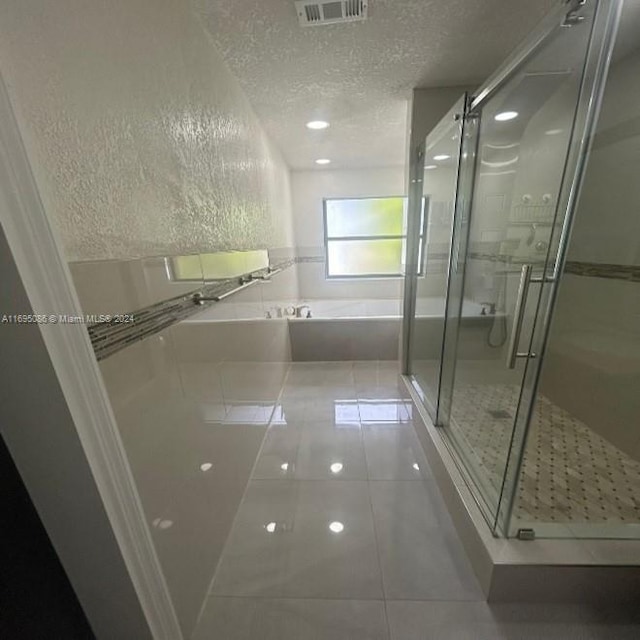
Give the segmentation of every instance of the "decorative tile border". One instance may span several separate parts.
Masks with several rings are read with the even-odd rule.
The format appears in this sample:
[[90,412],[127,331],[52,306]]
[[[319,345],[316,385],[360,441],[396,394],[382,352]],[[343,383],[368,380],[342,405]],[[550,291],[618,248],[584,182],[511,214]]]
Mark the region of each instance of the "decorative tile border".
[[[214,298],[225,294],[238,287],[239,278],[230,278],[197,288],[187,294],[166,300],[129,313],[111,321],[89,325],[88,330],[97,359],[101,360],[140,340],[155,334],[180,321],[217,303],[209,299],[200,304],[194,303],[194,294],[199,293],[206,298]],[[640,265],[623,265],[572,261],[568,261],[565,266],[565,273],[586,277],[593,277],[640,282]],[[317,263],[325,261],[323,257],[302,257],[288,259],[274,264],[270,267],[270,271],[264,270],[252,273],[254,277],[266,277],[271,272],[275,274],[298,263]],[[524,264],[526,260],[492,254],[470,253],[469,258],[517,265]]]
[[468,257],[472,259],[520,266],[524,264],[544,265],[545,261],[545,257],[537,257],[531,256],[527,257],[513,256],[505,254],[469,252]]
[[[608,263],[603,263],[579,261],[566,261],[564,269],[565,273],[586,277],[590,277],[611,279],[635,282],[640,282],[640,265],[628,265]],[[487,254],[471,252],[468,255],[471,259],[482,260],[513,265],[532,264],[540,266],[544,264],[544,260],[537,261],[527,258],[514,257],[506,255]]]
[[572,261],[567,261],[565,265],[565,272],[575,275],[581,276],[621,280],[635,282],[640,282],[640,265],[627,265],[604,263],[599,263]]
[[[206,300],[199,304],[194,302],[194,294],[199,293],[207,299],[222,296],[238,287],[239,278],[229,278],[195,289],[187,294],[166,300],[120,316],[108,322],[97,323],[89,326],[88,331],[97,359],[100,361],[132,344],[157,333],[178,322],[217,303],[215,300]],[[263,270],[247,274],[256,278],[260,278],[277,273],[297,263],[295,258],[272,264],[269,270]]]

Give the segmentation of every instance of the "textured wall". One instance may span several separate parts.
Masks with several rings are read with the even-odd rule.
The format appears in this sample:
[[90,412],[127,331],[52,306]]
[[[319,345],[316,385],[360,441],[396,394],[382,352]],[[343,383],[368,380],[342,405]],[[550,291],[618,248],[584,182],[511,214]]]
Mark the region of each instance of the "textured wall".
[[196,18],[189,11],[188,0],[59,0],[55,2],[23,0],[0,5],[0,68],[9,87],[46,206],[60,230],[69,260],[119,258],[228,249],[292,245],[289,173],[278,152],[269,142],[243,93]]
[[[374,0],[369,5],[369,19],[363,22],[307,28],[299,27],[293,0],[192,0],[206,27],[220,47],[226,61],[245,89],[266,129],[282,150],[289,165],[296,170],[311,170],[317,157],[331,158],[335,169],[395,166],[403,164],[405,151],[406,103],[414,87],[437,87],[478,82],[486,78],[558,0]],[[329,120],[332,126],[324,132],[305,132],[303,123],[316,118]]]

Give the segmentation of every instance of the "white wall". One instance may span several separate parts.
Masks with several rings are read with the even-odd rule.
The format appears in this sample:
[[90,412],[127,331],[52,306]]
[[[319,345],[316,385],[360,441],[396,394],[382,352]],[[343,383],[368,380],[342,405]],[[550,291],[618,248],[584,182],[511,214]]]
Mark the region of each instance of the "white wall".
[[417,148],[446,114],[460,99],[466,91],[472,92],[475,87],[463,86],[453,86],[449,87],[425,88],[414,89],[411,100],[408,104],[407,155],[406,167],[408,168],[414,160]]
[[[111,527],[108,515],[40,331],[36,325],[4,323],[0,327],[0,349],[7,366],[0,367],[0,433],[8,447],[34,504],[98,640],[114,638],[131,638],[151,640],[151,634],[132,581]],[[3,231],[0,226],[0,308],[5,313],[33,313]],[[32,603],[32,614],[37,616],[39,603]],[[11,527],[11,514],[5,514],[5,525]],[[46,582],[48,577],[45,569],[41,579]]]
[[106,2],[21,0],[0,5],[0,63],[22,130],[46,208],[62,235],[68,260],[127,258],[156,255],[292,246],[289,170],[261,127],[237,81],[232,76],[186,0],[110,0]]
[[[317,258],[324,257],[323,207],[323,198],[330,198],[401,196],[406,194],[404,167],[391,167],[379,169],[347,170],[324,170],[292,172],[292,196],[293,202],[295,238],[299,256]],[[399,298],[401,294],[401,278],[358,281],[350,280],[326,280],[324,262],[303,262],[298,265],[300,295],[302,299],[324,298]]]

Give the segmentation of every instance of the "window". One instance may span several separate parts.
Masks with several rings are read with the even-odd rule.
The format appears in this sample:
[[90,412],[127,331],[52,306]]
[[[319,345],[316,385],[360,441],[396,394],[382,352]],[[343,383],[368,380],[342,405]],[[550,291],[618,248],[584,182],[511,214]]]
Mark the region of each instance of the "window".
[[[407,218],[407,199],[403,197],[382,197],[384,198],[324,199],[324,222],[327,278],[398,277],[403,275],[405,262]],[[423,236],[421,232],[420,239],[420,247],[422,252]]]
[[249,251],[225,251],[221,252],[184,255],[165,258],[168,279],[172,281],[205,281],[230,278],[265,269],[269,267],[269,258],[267,250],[251,250]]

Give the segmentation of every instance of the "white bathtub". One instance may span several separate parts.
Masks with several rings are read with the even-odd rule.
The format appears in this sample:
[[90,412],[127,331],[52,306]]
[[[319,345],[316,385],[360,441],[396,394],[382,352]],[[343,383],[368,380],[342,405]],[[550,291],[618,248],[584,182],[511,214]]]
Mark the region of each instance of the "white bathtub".
[[[307,300],[268,302],[236,302],[232,300],[213,305],[185,321],[194,323],[236,320],[250,320],[283,318],[296,321],[306,319],[296,317],[296,309],[310,310],[311,319],[353,319],[376,318],[383,319],[400,318],[402,314],[402,301],[397,299],[364,299],[354,300],[332,299],[305,299]],[[444,301],[440,298],[418,298],[416,305],[416,316],[421,317],[442,317],[444,313]],[[473,317],[481,315],[482,305],[472,301],[465,301],[463,305],[463,317]]]
[[[360,360],[393,360],[398,359],[402,301],[395,299],[361,299],[356,301],[335,299],[309,299],[283,302],[237,301],[229,300],[211,306],[180,323],[197,330],[199,348],[208,344],[223,356],[225,345],[233,345],[238,349],[247,344],[246,359],[264,360],[277,359],[270,345],[282,342],[281,332],[288,336],[288,356],[293,361]],[[419,335],[424,355],[439,352],[444,304],[441,298],[424,298],[417,301],[416,331]],[[463,317],[474,323],[480,322],[484,325],[491,320],[491,316],[481,317],[482,305],[466,300],[463,306]],[[311,311],[311,318],[295,316],[297,308]]]

